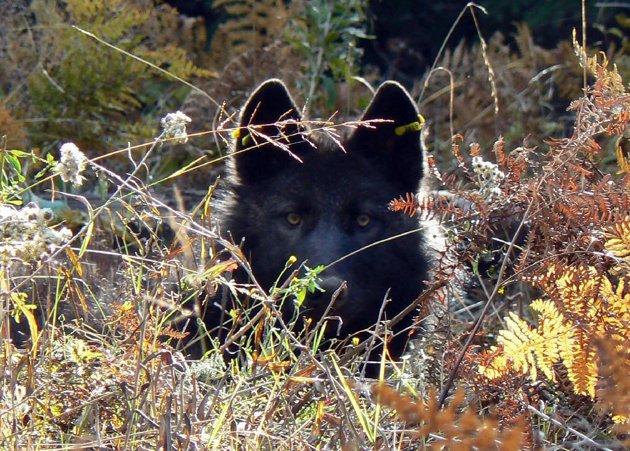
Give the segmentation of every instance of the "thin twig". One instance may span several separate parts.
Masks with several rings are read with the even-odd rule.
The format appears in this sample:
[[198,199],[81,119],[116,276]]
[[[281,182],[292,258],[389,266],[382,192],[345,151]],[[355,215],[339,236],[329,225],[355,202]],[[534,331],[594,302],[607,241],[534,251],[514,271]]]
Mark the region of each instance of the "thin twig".
[[575,435],[585,441],[590,445],[600,449],[608,451],[612,451],[611,449],[599,444],[587,436],[578,431],[547,415],[541,412],[529,404],[527,407],[529,411],[539,416],[545,420],[550,422],[557,426],[558,426]]
[[[418,307],[424,303],[436,292],[448,284],[446,281],[438,281],[418,296],[415,301],[408,305],[405,309],[388,321],[388,327],[391,328],[401,321]],[[342,356],[340,359],[340,364],[347,364],[353,357],[367,349],[369,344],[367,339]]]
[[[449,30],[440,47],[429,72],[430,74],[436,67],[439,59],[442,55],[447,44],[456,27],[459,23],[467,9],[475,7],[479,9],[486,14],[488,13],[485,8],[473,2],[468,2],[462,9]],[[428,86],[428,82],[426,80],[423,85],[422,89],[417,101],[417,104],[419,104],[423,98],[425,91]]]
[[513,237],[507,250],[501,266],[495,286],[490,296],[487,300],[478,318],[470,332],[468,337],[448,378],[438,400],[438,407],[442,408],[448,394],[457,374],[462,361],[473,339],[479,330],[489,308],[499,291],[502,285],[502,280],[506,270],[508,261],[517,240],[528,217],[532,204],[530,203]]
[[[255,315],[249,322],[239,329],[234,333],[228,336],[224,342],[218,350],[222,353],[237,340],[241,337],[257,324],[262,317],[265,313],[265,309],[261,306],[259,310]],[[280,289],[280,290],[284,289],[297,274],[299,270],[294,270],[291,274],[286,280],[284,285]]]

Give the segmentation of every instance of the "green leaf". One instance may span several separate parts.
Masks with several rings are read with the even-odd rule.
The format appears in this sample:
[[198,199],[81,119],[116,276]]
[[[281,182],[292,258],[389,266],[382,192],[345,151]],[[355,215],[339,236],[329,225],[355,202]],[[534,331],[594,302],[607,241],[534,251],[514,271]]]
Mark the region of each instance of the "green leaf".
[[12,149],[8,151],[8,153],[15,156],[19,158],[27,158],[31,156],[31,154],[17,149]]
[[79,252],[79,258],[83,256],[86,251],[93,234],[93,231],[95,222],[91,219],[86,230],[86,233]]
[[12,154],[7,154],[9,155],[5,155],[5,157],[10,164],[11,164],[18,174],[21,174],[22,168],[21,162],[20,162],[19,158]]
[[303,303],[305,300],[307,292],[307,289],[305,288],[303,289],[301,289],[296,295],[296,304],[299,306],[297,307],[302,307]]

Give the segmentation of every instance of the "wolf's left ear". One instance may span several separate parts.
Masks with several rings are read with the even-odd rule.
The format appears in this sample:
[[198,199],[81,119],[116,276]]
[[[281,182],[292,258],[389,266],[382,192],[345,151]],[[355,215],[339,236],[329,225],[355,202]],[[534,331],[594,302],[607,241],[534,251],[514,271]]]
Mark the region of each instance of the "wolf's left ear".
[[296,158],[300,158],[309,145],[304,139],[302,133],[304,129],[300,122],[301,116],[294,102],[284,84],[279,79],[270,79],[263,83],[253,92],[243,108],[237,133],[233,159],[235,172],[239,179],[245,182],[251,182],[260,180],[272,174],[286,165],[299,164]]
[[384,122],[372,122],[369,126],[359,125],[346,144],[349,153],[360,154],[372,161],[394,181],[399,183],[403,192],[416,192],[419,188],[423,173],[423,157],[420,141],[420,136],[423,120],[419,115],[415,103],[407,92],[399,83],[392,81],[386,81],[379,87],[360,121],[379,120]]

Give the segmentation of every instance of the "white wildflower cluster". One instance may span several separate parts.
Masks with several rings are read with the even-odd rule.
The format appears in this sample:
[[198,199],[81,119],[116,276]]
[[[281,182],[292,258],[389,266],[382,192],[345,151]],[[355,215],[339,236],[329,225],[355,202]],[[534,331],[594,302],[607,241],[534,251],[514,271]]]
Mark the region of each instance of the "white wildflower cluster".
[[64,182],[71,182],[74,186],[79,186],[84,182],[84,177],[80,174],[85,170],[87,163],[87,158],[74,143],[69,142],[62,145],[60,149],[60,160],[56,165],[54,169],[61,177]]
[[[195,361],[190,364],[190,374],[196,378],[219,379],[225,376],[227,368],[225,362],[221,353],[215,352],[210,352],[205,355],[203,360]],[[216,343],[218,348],[218,344]]]
[[505,174],[499,169],[497,165],[491,162],[483,160],[479,155],[473,158],[472,164],[473,170],[477,176],[477,181],[480,187],[479,191],[482,196],[487,199],[491,198],[495,196],[500,196],[502,192],[499,186],[502,181],[505,177]]
[[431,356],[427,355],[426,350],[430,345],[430,340],[423,338],[417,338],[409,341],[404,354],[401,359],[404,363],[400,381],[410,386],[425,389],[427,380],[426,374],[430,374],[429,366],[431,361]]
[[161,119],[161,124],[163,128],[163,133],[166,138],[174,138],[173,143],[185,143],[188,141],[188,137],[186,129],[187,124],[192,121],[190,117],[180,111],[173,113],[168,113],[165,117]]
[[41,259],[69,240],[72,236],[71,231],[63,227],[58,230],[48,227],[48,222],[54,217],[49,209],[41,209],[36,205],[31,203],[18,210],[10,205],[0,205],[0,264],[9,266],[12,261],[21,261],[25,263],[36,261]]

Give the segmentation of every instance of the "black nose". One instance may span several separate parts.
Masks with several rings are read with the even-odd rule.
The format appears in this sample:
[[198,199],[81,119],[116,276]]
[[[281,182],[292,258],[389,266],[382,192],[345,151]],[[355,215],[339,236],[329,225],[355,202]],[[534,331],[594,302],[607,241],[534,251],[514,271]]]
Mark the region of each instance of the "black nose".
[[[335,276],[328,276],[320,279],[319,284],[320,288],[325,292],[320,294],[321,297],[330,300],[334,293],[341,287],[344,282],[343,280]],[[343,289],[339,292],[337,300],[342,300],[346,293],[347,289]]]

